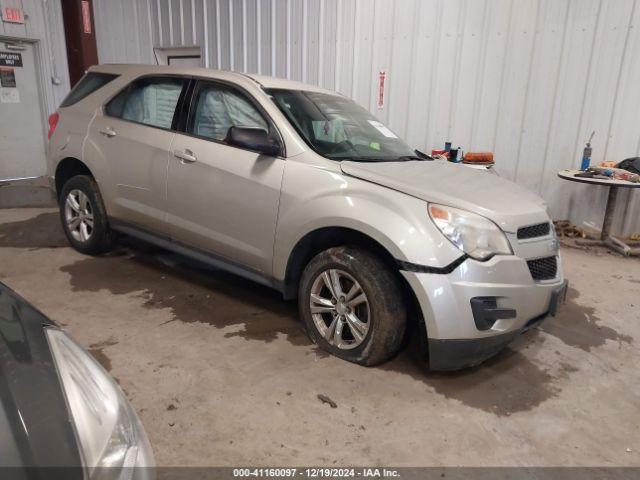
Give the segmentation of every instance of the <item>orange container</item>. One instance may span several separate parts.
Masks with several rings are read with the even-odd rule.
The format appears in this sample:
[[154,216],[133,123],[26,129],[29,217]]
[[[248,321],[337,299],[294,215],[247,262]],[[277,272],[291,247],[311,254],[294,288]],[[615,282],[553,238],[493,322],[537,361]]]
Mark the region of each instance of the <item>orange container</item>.
[[494,163],[494,158],[492,152],[469,152],[464,155],[464,163]]

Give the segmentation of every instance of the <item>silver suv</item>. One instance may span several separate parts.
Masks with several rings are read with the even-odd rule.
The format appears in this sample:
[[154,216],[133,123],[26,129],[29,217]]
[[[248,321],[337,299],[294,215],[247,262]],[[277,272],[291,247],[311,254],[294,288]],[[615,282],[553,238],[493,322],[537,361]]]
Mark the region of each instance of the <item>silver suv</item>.
[[48,170],[59,199],[61,218],[69,242],[81,253],[98,254],[111,248],[114,231],[126,233],[280,290],[285,299],[298,298],[300,315],[313,342],[342,359],[370,366],[389,359],[401,347],[409,319],[418,318],[427,342],[431,369],[454,369],[474,365],[495,354],[514,337],[554,313],[566,289],[559,262],[558,243],[543,199],[499,177],[430,158],[411,148],[390,129],[348,98],[324,89],[280,79],[203,69],[148,66],[110,65],[92,67],[49,120]]

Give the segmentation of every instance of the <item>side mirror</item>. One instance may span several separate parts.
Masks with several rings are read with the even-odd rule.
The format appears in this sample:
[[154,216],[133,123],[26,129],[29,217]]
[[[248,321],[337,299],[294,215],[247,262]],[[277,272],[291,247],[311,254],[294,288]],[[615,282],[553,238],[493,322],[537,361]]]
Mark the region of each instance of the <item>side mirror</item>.
[[268,156],[276,156],[280,153],[281,149],[280,145],[271,139],[266,131],[260,128],[239,127],[233,126],[229,128],[225,141],[229,144],[242,148],[255,151]]

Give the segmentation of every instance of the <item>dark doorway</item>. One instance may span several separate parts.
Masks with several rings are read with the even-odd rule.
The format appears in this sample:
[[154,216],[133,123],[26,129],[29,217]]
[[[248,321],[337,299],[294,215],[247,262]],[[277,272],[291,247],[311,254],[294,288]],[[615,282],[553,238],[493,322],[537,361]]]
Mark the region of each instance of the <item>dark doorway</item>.
[[71,87],[73,87],[89,67],[98,63],[98,59],[95,32],[95,28],[92,2],[89,0],[61,0],[65,33],[66,45]]

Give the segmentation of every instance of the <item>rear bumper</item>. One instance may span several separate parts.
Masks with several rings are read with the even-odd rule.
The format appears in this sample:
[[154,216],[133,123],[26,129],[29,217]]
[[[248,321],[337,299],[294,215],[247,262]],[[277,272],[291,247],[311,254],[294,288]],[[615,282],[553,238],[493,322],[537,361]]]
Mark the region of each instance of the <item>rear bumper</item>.
[[539,323],[549,315],[553,315],[566,290],[566,282],[563,278],[560,263],[556,278],[542,282],[534,282],[525,260],[515,256],[497,256],[486,262],[479,262],[469,258],[449,274],[420,273],[403,271],[403,275],[413,290],[420,305],[427,330],[430,368],[434,370],[453,370],[479,364],[497,353],[522,332]]

